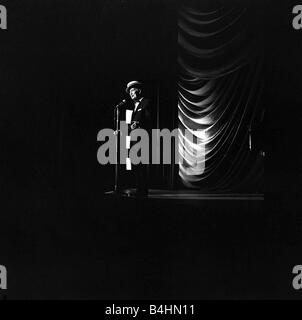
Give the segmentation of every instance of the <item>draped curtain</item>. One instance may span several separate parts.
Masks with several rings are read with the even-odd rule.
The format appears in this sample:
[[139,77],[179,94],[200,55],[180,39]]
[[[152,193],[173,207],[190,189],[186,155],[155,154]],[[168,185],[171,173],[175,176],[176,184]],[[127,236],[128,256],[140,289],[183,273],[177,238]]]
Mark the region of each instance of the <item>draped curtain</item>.
[[[183,184],[187,187],[223,192],[241,190],[258,191],[262,189],[263,167],[263,149],[259,140],[255,140],[263,121],[263,113],[264,107],[261,99],[263,88],[261,75],[262,65],[262,56],[261,33],[254,17],[251,13],[252,9],[241,5],[226,7],[215,6],[214,0],[209,8],[202,8],[202,3],[198,5],[183,5],[179,7],[178,22],[178,62],[179,68],[178,95],[179,154],[181,161],[179,167],[179,175]],[[185,136],[186,130],[193,134],[193,141],[189,142]]]

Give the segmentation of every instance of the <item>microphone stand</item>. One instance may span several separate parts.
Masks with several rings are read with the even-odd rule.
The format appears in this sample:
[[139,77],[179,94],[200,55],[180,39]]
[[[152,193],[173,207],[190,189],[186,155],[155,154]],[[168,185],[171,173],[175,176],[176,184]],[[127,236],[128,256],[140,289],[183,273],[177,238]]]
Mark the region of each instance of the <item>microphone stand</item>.
[[120,116],[119,115],[120,111],[119,108],[126,103],[126,100],[124,100],[114,107],[114,113],[115,130],[116,134],[116,155],[115,174],[114,185],[114,189],[113,191],[105,192],[105,194],[117,195],[121,195],[122,194],[121,189],[119,175],[120,177],[120,147],[120,127],[119,120]]
[[119,144],[120,146],[120,138],[119,113],[119,109],[120,105],[116,105],[114,109],[114,121],[116,136],[116,156],[115,171],[114,186],[114,190],[112,191],[105,192],[105,194],[110,195],[117,195],[115,196],[121,195],[121,189],[119,179],[120,165],[119,161],[120,155]]
[[116,132],[116,155],[115,174],[115,179],[114,192],[115,194],[119,194],[120,192],[119,177],[119,173],[120,169],[119,164],[120,153],[119,151],[120,141],[119,114],[119,108],[117,105],[114,109],[115,128]]

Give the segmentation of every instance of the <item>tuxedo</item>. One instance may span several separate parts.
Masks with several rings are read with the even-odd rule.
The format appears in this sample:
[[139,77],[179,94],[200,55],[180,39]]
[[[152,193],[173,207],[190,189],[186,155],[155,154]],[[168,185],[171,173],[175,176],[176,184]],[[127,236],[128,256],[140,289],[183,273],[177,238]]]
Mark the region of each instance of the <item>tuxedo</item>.
[[133,113],[131,119],[132,122],[137,122],[137,127],[140,128],[144,129],[148,131],[151,130],[151,115],[150,104],[149,99],[145,98],[142,98],[140,102],[133,108]]

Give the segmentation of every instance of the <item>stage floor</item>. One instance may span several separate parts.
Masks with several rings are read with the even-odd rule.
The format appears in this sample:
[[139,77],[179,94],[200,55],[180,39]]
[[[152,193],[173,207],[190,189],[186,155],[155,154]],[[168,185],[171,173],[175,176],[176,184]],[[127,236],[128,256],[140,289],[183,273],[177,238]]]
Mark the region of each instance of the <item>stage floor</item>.
[[[168,199],[181,200],[243,200],[264,201],[264,194],[247,194],[231,193],[221,194],[205,193],[198,190],[170,190],[150,189],[148,195],[144,198],[155,199],[165,199],[170,200]],[[133,197],[132,194],[136,189],[124,189],[125,197]]]

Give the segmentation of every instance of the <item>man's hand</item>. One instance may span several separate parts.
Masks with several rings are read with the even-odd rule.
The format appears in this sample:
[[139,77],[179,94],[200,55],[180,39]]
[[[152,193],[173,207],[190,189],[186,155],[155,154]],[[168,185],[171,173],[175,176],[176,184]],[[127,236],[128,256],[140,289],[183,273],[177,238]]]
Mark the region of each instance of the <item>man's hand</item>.
[[131,125],[131,129],[133,130],[137,128],[138,126],[138,122],[134,121]]

